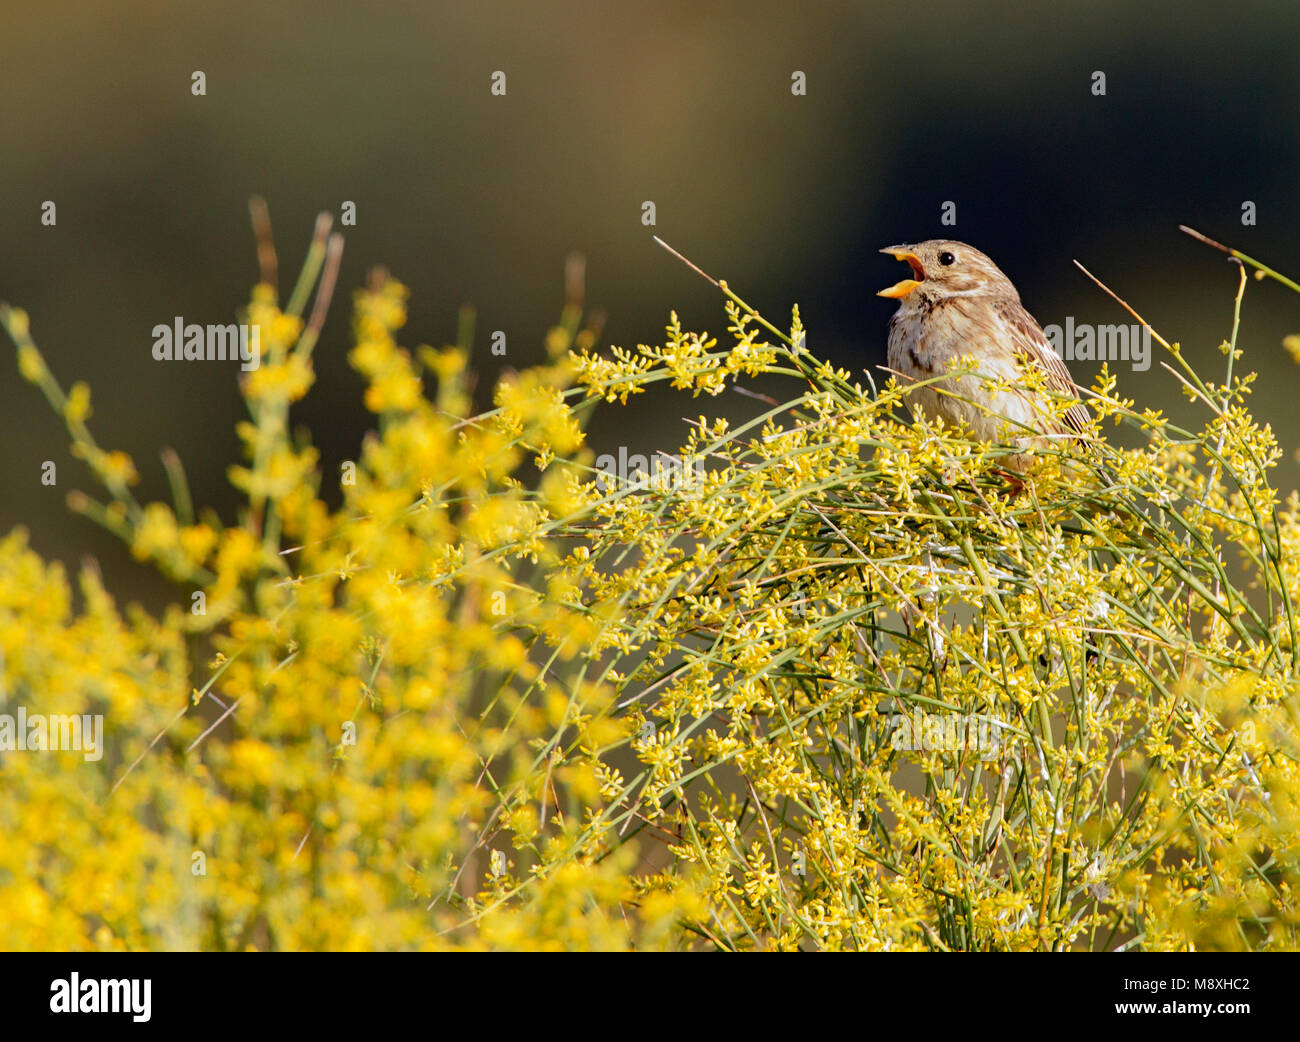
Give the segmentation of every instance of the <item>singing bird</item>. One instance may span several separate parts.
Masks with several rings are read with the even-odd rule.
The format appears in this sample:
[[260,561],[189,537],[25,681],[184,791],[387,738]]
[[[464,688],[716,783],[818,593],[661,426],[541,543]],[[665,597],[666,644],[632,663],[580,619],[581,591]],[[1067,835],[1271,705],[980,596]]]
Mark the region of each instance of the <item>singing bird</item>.
[[[878,293],[901,301],[889,324],[888,365],[908,381],[934,380],[974,359],[974,371],[911,389],[908,401],[931,417],[942,417],[947,423],[968,428],[977,440],[1016,446],[1027,450],[1004,461],[1015,470],[1024,471],[1033,460],[1029,452],[1077,439],[1087,426],[1088,414],[1068,370],[1033,317],[1024,309],[1015,286],[987,255],[962,242],[938,239],[881,250],[910,265],[911,276]],[[1043,374],[1038,383],[1025,380],[1031,370]],[[1074,401],[1062,415],[1056,401]]]

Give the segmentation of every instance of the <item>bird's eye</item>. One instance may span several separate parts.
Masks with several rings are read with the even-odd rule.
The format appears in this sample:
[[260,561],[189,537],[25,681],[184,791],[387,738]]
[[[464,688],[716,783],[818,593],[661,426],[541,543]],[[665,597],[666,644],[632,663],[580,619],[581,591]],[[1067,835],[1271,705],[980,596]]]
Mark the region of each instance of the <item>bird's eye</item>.
[[955,261],[955,257],[953,253],[945,251],[940,254],[938,259],[941,265],[948,266],[952,265]]

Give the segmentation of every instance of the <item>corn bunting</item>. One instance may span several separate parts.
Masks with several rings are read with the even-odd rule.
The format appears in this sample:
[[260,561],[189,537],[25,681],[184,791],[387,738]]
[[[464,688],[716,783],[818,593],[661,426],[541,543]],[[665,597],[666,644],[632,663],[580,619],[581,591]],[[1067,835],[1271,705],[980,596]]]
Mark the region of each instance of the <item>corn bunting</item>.
[[[909,264],[913,275],[878,293],[902,301],[889,324],[888,365],[908,381],[935,381],[910,391],[908,400],[927,415],[970,430],[976,439],[1034,450],[1080,437],[1089,419],[1068,370],[1033,317],[1024,308],[1014,285],[984,253],[954,240],[931,240],[916,244],[893,246],[881,251]],[[1028,452],[1011,456],[1005,463],[1023,472],[1033,460]],[[966,375],[938,380],[952,368],[971,368],[963,359],[973,359],[974,369]],[[1039,372],[1041,380],[1026,382],[1030,370]],[[1057,401],[1073,401],[1062,416]]]

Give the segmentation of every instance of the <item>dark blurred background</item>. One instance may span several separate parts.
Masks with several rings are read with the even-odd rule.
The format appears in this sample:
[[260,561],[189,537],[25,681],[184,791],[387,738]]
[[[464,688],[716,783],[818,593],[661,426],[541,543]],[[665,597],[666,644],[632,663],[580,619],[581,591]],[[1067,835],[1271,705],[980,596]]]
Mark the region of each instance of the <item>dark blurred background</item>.
[[[1300,273],[1300,8],[1268,2],[1145,4],[1107,0],[1028,12],[1024,3],[873,2],[712,4],[506,3],[17,4],[4,0],[0,19],[0,298],[30,311],[33,333],[61,382],[90,382],[100,445],[130,451],[143,474],[142,497],[167,497],[157,449],[172,444],[185,460],[196,498],[233,520],[237,500],[224,475],[239,451],[232,427],[242,415],[234,365],[153,362],[151,327],[181,314],[188,322],[230,322],[258,276],[246,202],[255,193],[269,202],[287,297],[318,211],[357,204],[332,315],[315,355],[319,381],[294,418],[311,429],[328,469],[353,456],[372,419],[360,404],[361,381],[346,364],[352,291],[382,262],[412,288],[406,346],[450,342],[463,301],[479,308],[478,360],[490,373],[489,332],[506,331],[511,366],[542,359],[542,337],[562,307],[565,254],[586,254],[589,303],[608,312],[604,343],[656,342],[672,307],[689,328],[725,329],[718,294],[651,243],[655,231],[782,325],[798,302],[813,350],[857,371],[882,363],[886,321],[896,305],[873,294],[902,276],[880,246],[944,235],[973,243],[1001,264],[1041,323],[1130,321],[1070,263],[1078,257],[1207,370],[1220,373],[1237,277],[1225,258],[1176,230],[1185,222],[1294,276]],[[93,553],[118,587],[151,601],[160,591],[114,542],[63,506],[69,488],[94,488],[39,391],[19,378],[6,340],[0,362],[5,451],[0,457],[0,532],[24,523],[41,553],[70,562]],[[1300,297],[1273,283],[1250,284],[1243,309],[1245,364],[1262,372],[1254,406],[1290,448],[1300,442],[1295,370],[1279,341],[1300,329]],[[683,415],[753,412],[754,401],[734,395],[609,412],[591,428],[598,452],[623,441],[645,450],[681,444]],[[1118,366],[1124,393],[1178,412],[1180,397],[1156,361],[1145,374]],[[59,463],[58,488],[39,484],[44,459]],[[57,203],[57,227],[41,226],[43,201]],[[1297,485],[1297,463],[1288,456],[1278,482]],[[1074,363],[1076,380],[1090,384],[1098,365]],[[193,71],[206,73],[207,96],[191,95]],[[506,97],[489,92],[494,71],[506,72]],[[806,73],[807,96],[791,95],[793,72]],[[640,223],[645,200],[656,203],[656,227]],[[956,205],[956,226],[939,223],[946,201]],[[1256,205],[1257,225],[1242,225],[1243,202]],[[1094,94],[1094,72],[1105,73],[1105,97]]]

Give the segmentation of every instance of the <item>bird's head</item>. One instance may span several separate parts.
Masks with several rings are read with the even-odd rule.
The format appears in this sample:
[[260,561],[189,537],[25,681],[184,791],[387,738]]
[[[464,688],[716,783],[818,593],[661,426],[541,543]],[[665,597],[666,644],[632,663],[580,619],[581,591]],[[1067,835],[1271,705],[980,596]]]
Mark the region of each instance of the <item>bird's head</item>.
[[935,239],[915,244],[892,246],[879,251],[909,264],[912,270],[911,277],[879,292],[879,296],[904,299],[920,289],[918,296],[932,301],[948,297],[987,295],[1009,297],[1018,301],[1018,294],[1010,281],[989,257],[967,244],[953,240]]

